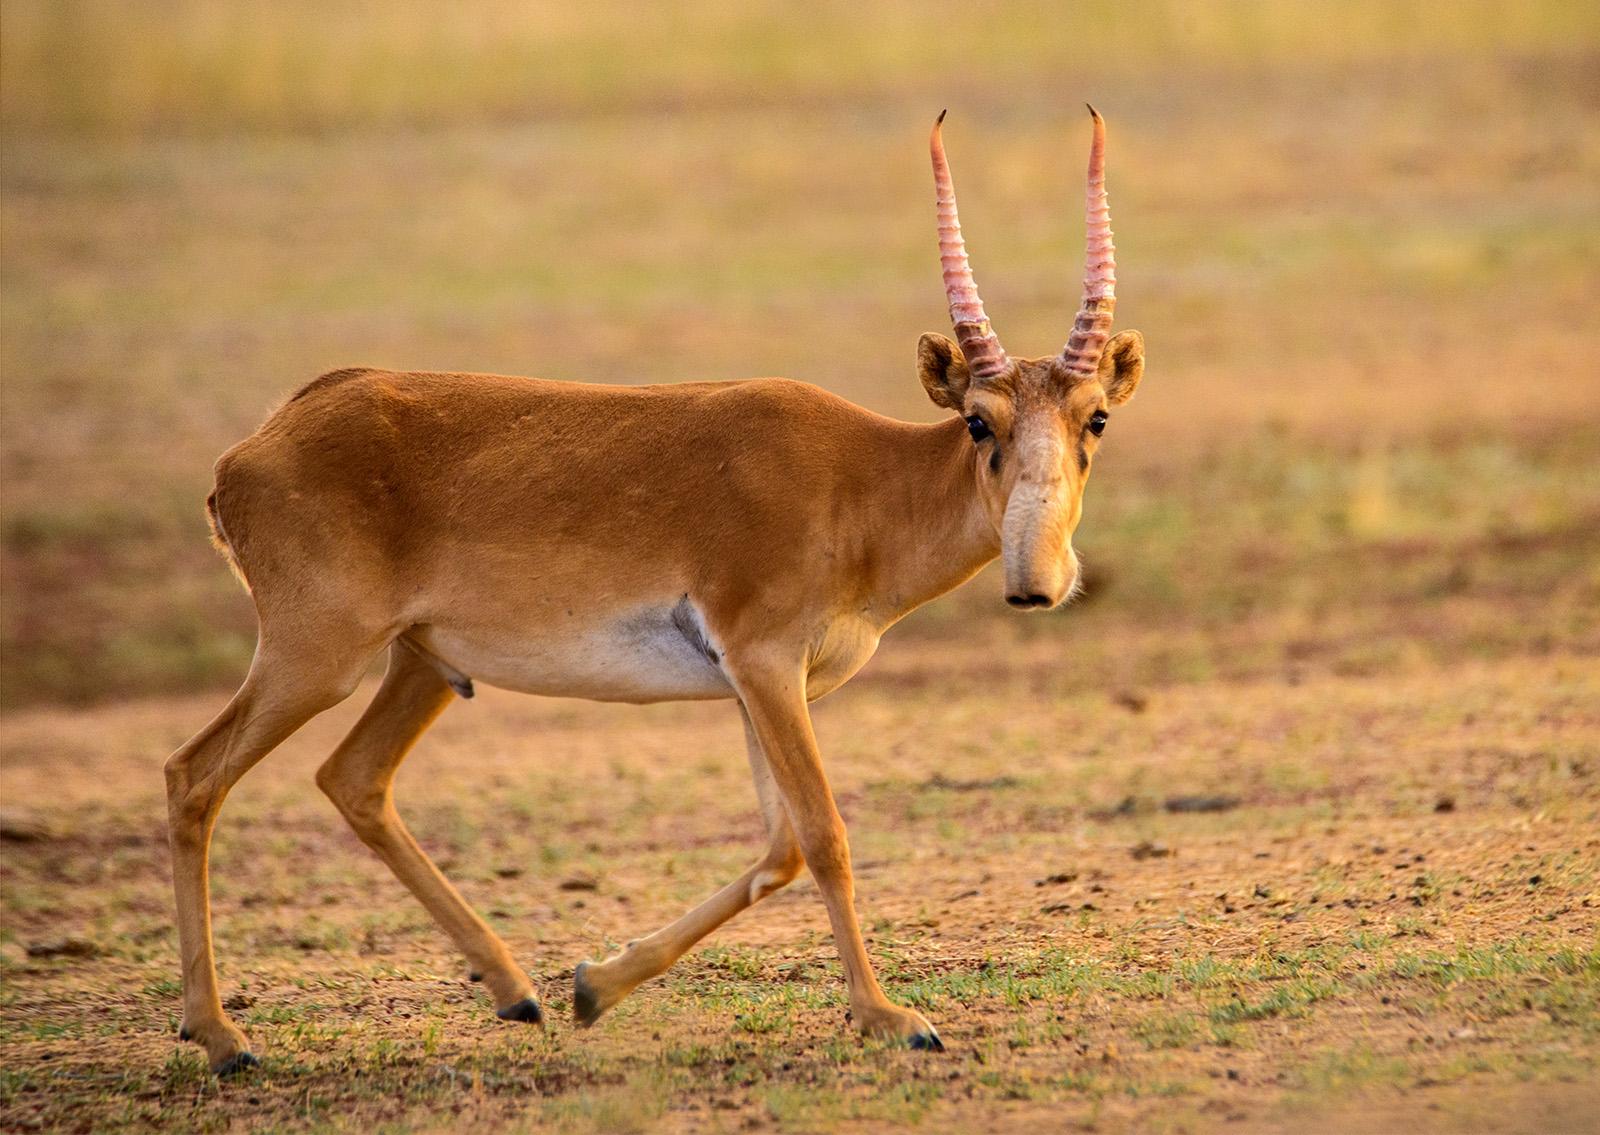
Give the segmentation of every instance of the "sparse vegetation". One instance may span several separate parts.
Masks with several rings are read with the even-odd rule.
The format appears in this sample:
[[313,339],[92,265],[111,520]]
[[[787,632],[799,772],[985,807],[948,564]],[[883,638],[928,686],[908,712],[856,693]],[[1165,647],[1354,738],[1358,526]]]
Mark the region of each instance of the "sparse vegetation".
[[[815,891],[804,881],[739,921],[586,1034],[565,1023],[571,964],[665,921],[737,872],[751,853],[759,823],[743,793],[736,719],[724,706],[578,707],[486,692],[446,715],[401,776],[401,806],[540,979],[553,1022],[546,1033],[499,1024],[443,939],[310,788],[310,772],[359,708],[359,698],[314,723],[239,788],[218,831],[218,942],[226,989],[267,1063],[249,1080],[217,1085],[174,1039],[177,1007],[157,765],[211,699],[126,703],[73,714],[35,709],[8,719],[6,770],[15,798],[52,801],[53,838],[7,849],[0,1038],[11,1074],[0,1086],[7,1125],[89,1107],[101,1126],[222,1126],[240,1117],[282,1126],[422,1126],[462,1113],[485,1125],[694,1127],[742,1116],[786,1128],[957,1121],[972,1114],[1071,1115],[1140,1128],[1179,1116],[1201,1128],[1217,1100],[1266,1126],[1283,1109],[1334,1108],[1354,1090],[1396,1103],[1424,1088],[1437,1102],[1537,1085],[1525,1127],[1574,1114],[1600,1043],[1595,786],[1584,756],[1600,743],[1595,670],[1579,657],[1504,659],[1284,684],[1281,678],[1160,686],[1141,714],[1113,705],[1098,688],[1027,699],[1028,666],[990,676],[1020,694],[1007,704],[1008,730],[1037,737],[1027,792],[940,787],[1009,776],[1015,752],[1003,743],[954,754],[943,741],[971,727],[972,702],[944,694],[965,666],[915,642],[904,648],[927,668],[919,682],[874,680],[819,707],[819,726],[853,830],[873,949],[890,995],[938,1020],[952,1051],[938,1063],[857,1040],[845,1027],[841,978]],[[1225,816],[1118,807],[1156,783],[1204,792],[1222,760],[1241,804]],[[1261,773],[1278,760],[1284,724],[1323,722],[1297,758],[1328,771],[1321,792],[1284,791]],[[538,865],[551,842],[578,846],[597,873],[595,891],[561,890],[567,871]],[[562,800],[513,825],[491,823],[501,798],[526,793]],[[93,956],[27,957],[26,946],[69,931],[93,942]],[[904,799],[933,793],[957,828],[904,820]],[[617,751],[647,755],[620,781],[611,769]],[[1173,854],[1135,860],[1126,850],[1149,838]],[[484,820],[451,845],[462,807]],[[1420,908],[1411,899],[1421,874],[1438,893]]]

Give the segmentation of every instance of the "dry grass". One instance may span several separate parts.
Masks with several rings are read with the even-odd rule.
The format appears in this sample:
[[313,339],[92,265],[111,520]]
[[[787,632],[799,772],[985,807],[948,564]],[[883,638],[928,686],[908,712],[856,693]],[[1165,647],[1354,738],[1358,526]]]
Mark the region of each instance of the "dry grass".
[[[1585,5],[1119,5],[1070,20],[1007,4],[974,21],[937,5],[703,9],[430,7],[7,2],[0,25],[0,796],[50,831],[1,855],[0,1127],[323,1129],[942,1128],[1575,1129],[1591,1121],[1600,1037],[1595,885],[1600,627],[1600,342],[1591,325],[1600,250],[1600,28]],[[216,884],[224,981],[268,1064],[256,1078],[219,1087],[172,1037],[177,1006],[158,765],[240,678],[254,632],[249,606],[207,544],[201,510],[213,457],[319,370],[360,362],[639,382],[785,372],[901,417],[932,418],[910,368],[916,334],[945,324],[933,253],[923,131],[942,105],[984,296],[1014,352],[1055,350],[1074,300],[1085,98],[1111,119],[1122,324],[1146,332],[1152,365],[1140,398],[1114,421],[1078,536],[1092,573],[1087,601],[1057,617],[1014,618],[986,577],[897,628],[861,680],[819,707],[819,726],[852,826],[873,947],[897,996],[925,1005],[954,1051],[933,1062],[851,1040],[820,904],[806,883],[746,916],[591,1033],[533,1035],[494,1023],[437,933],[315,795],[308,776],[361,699],[320,719],[241,786],[220,828]],[[603,708],[490,695],[448,714],[401,779],[418,832],[563,1006],[572,963],[662,922],[740,869],[755,829],[728,707]],[[1222,815],[1166,813],[1175,795],[1238,796]],[[90,957],[29,957],[70,936],[89,942]],[[601,878],[593,895],[556,889],[578,871]]]
[[[1307,475],[1333,491],[1373,469],[1411,469],[1435,480],[1426,507],[1381,514],[1355,536],[1408,538],[1437,505],[1472,517],[1452,538],[1580,532],[1597,511],[1579,422],[1594,420],[1600,344],[1587,326],[1600,243],[1600,143],[1591,82],[1594,37],[1573,26],[1580,10],[1465,11],[1394,34],[1395,5],[1357,6],[1332,30],[1273,5],[1193,16],[1122,6],[1103,37],[1128,48],[1051,69],[1078,29],[1008,10],[986,25],[965,69],[929,65],[954,50],[937,22],[874,9],[895,34],[871,38],[824,19],[802,40],[776,14],[732,9],[703,17],[872,81],[868,89],[767,60],[779,112],[751,94],[741,68],[761,66],[733,34],[672,37],[673,51],[642,52],[661,29],[604,13],[495,40],[564,44],[561,57],[608,80],[643,53],[655,67],[687,67],[723,96],[681,111],[633,96],[602,108],[573,92],[562,115],[453,111],[448,128],[315,131],[316,86],[256,78],[302,116],[288,134],[202,82],[208,50],[277,51],[301,69],[355,74],[435,30],[423,14],[344,36],[358,9],[317,22],[291,8],[249,9],[252,37],[220,6],[162,36],[133,34],[158,8],[96,8],[72,37],[51,39],[40,27],[89,8],[6,5],[6,138],[0,157],[0,372],[0,564],[8,584],[0,620],[0,702],[75,701],[233,682],[249,654],[253,620],[206,544],[201,510],[213,458],[302,380],[358,362],[644,382],[779,372],[818,382],[886,413],[932,416],[910,370],[916,334],[945,323],[931,248],[924,129],[946,102],[980,279],[1013,351],[1051,351],[1066,329],[1081,238],[1074,215],[1086,96],[1112,114],[1123,323],[1147,332],[1153,385],[1117,426],[1083,536],[1095,562],[1135,571],[1153,535],[1180,561],[1218,559],[1214,498],[1253,501]],[[142,134],[35,120],[28,84],[68,82],[99,42],[125,47],[116,70],[143,76],[188,113],[153,113]],[[489,56],[480,58],[472,81],[564,87],[562,75]],[[1195,482],[1196,468],[1230,476],[1262,448],[1280,463],[1249,484]],[[1337,524],[1295,539],[1312,562],[1351,547]],[[80,83],[85,96],[139,112],[150,99]],[[1127,501],[1146,505],[1143,527],[1121,539]],[[406,89],[423,102],[446,80],[429,72]],[[1152,594],[1130,590],[1122,610],[1137,620]]]
[[[108,0],[12,0],[1,22],[8,66],[0,77],[4,124],[28,129],[122,134],[161,131],[220,133],[237,129],[311,131],[370,126],[475,124],[494,119],[564,118],[665,109],[700,112],[757,104],[792,114],[818,105],[935,97],[950,90],[1015,107],[1017,88],[1057,83],[1065,63],[1077,74],[1148,81],[1152,69],[1382,62],[1402,65],[1442,57],[1457,61],[1559,53],[1592,44],[1600,19],[1583,5],[1535,0],[1509,7],[1484,0],[1460,0],[1449,8],[1351,0],[1334,9],[1310,3],[1191,4],[1176,0],[1138,0],[1076,15],[1027,4],[990,5],[981,20],[957,2],[860,4],[823,0],[801,11],[774,1],[648,6],[610,1],[576,6],[480,0],[467,15],[451,4],[287,0],[270,6],[190,0],[135,6]],[[1002,68],[1010,81],[1002,98],[989,77]]]

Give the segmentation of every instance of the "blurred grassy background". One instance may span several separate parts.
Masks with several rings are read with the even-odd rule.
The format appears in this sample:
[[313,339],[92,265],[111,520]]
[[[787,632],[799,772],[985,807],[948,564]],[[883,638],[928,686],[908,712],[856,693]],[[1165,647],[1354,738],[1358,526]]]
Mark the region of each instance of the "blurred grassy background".
[[1600,207],[1600,10],[1586,4],[1150,3],[1087,6],[911,4],[443,5],[7,0],[0,16],[0,706],[235,684],[253,645],[252,610],[206,542],[202,508],[214,456],[253,428],[279,398],[320,371],[355,363],[634,382],[788,373],[886,413],[932,420],[912,370],[917,333],[947,327],[934,247],[925,129],[942,106],[977,274],[1009,349],[1022,355],[1058,349],[1077,298],[1086,99],[1109,116],[1122,326],[1145,331],[1152,363],[1142,395],[1114,424],[1078,539],[1092,572],[1089,602],[1056,618],[1011,619],[986,580],[913,618],[910,636],[1019,651],[1107,685],[1316,669],[1374,672],[1466,655],[1600,650],[1600,337],[1595,333]]

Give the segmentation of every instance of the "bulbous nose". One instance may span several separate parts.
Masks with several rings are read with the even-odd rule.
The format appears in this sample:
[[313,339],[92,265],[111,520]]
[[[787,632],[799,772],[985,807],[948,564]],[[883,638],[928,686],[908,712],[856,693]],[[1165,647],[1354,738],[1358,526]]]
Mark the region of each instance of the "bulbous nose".
[[1069,545],[1062,560],[1026,573],[1016,573],[1021,577],[1006,579],[1005,597],[1008,604],[1017,610],[1043,610],[1053,608],[1077,593],[1080,580],[1080,564],[1074,549]]
[[1047,608],[1054,605],[1054,601],[1048,596],[1036,593],[1021,595],[1008,595],[1005,600],[1012,606],[1020,609],[1039,608]]

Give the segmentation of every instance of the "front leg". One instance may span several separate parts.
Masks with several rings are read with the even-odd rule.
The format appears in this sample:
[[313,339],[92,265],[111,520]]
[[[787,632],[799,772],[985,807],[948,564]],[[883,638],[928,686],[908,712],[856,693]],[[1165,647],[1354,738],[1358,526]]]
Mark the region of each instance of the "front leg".
[[747,753],[768,837],[767,853],[730,884],[668,926],[643,939],[628,944],[624,951],[601,963],[580,962],[574,974],[574,1017],[579,1025],[587,1027],[641,983],[664,972],[692,946],[736,914],[788,884],[799,872],[803,863],[792,829],[747,714],[744,718]]
[[805,696],[805,677],[799,666],[745,667],[734,675],[735,684],[799,842],[801,852],[823,898],[846,975],[852,1019],[864,1036],[905,1040],[912,1048],[940,1050],[944,1047],[932,1025],[917,1012],[890,1004],[878,983],[864,945],[854,907],[854,886],[846,831],[821,764]]

